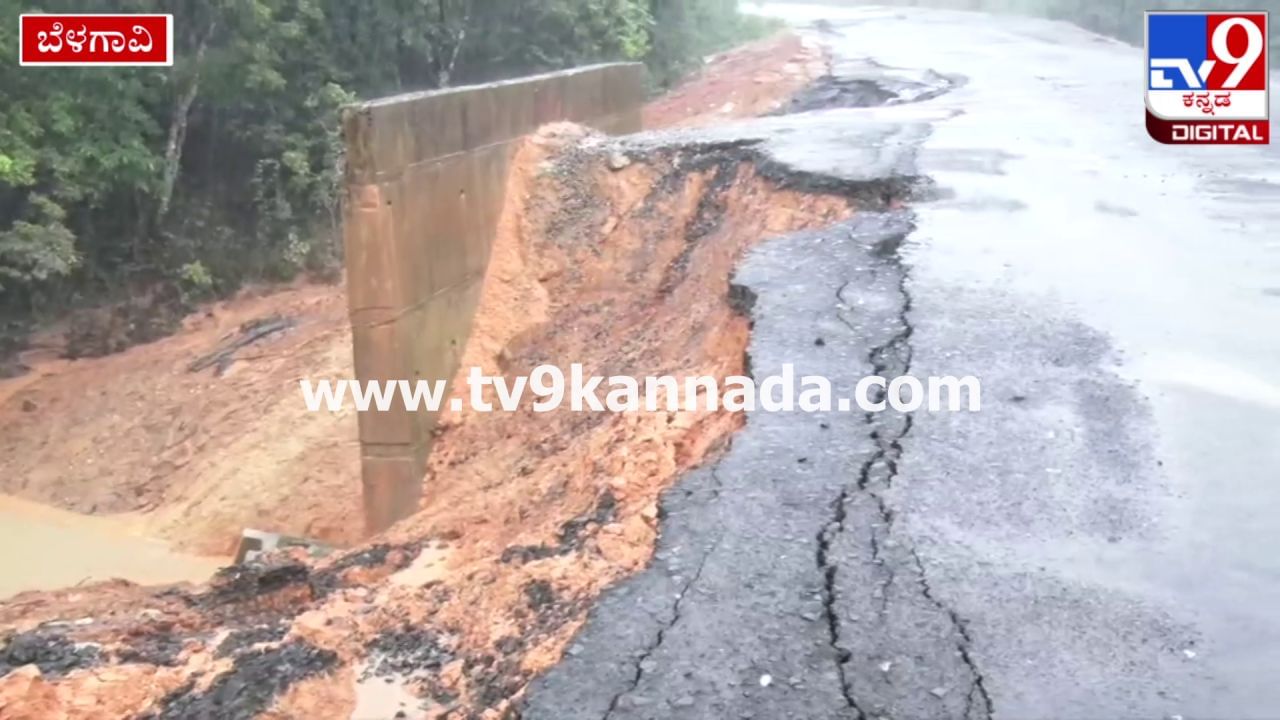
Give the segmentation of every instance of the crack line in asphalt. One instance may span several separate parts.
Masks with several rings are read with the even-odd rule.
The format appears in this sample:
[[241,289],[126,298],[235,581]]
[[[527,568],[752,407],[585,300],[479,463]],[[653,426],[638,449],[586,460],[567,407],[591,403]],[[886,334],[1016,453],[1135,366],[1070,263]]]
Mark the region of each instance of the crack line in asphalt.
[[861,708],[850,689],[850,684],[846,676],[846,664],[850,658],[850,653],[840,646],[840,624],[835,610],[836,580],[838,566],[827,561],[832,538],[844,532],[844,523],[847,514],[846,505],[850,491],[846,487],[834,501],[834,518],[818,532],[817,565],[824,579],[823,594],[823,610],[829,633],[829,643],[836,653],[836,666],[842,694],[846,702],[857,714],[858,720],[867,720],[867,716]]
[[961,658],[975,678],[968,697],[969,706],[966,710],[965,718],[973,717],[973,697],[976,692],[983,704],[987,719],[994,716],[993,702],[985,686],[985,678],[972,658],[969,650],[973,643],[967,628],[967,624],[956,611],[948,607],[934,596],[926,574],[923,562],[915,548],[909,550],[918,571],[919,580],[923,596],[932,603],[941,612],[947,615],[962,640],[958,647]]
[[[843,489],[835,501],[833,519],[823,527],[818,536],[817,564],[824,579],[823,603],[843,696],[860,720],[869,720],[852,689],[847,666],[853,654],[841,644],[842,628],[836,607],[839,566],[831,556],[833,541],[846,531],[847,505],[854,492],[866,494],[874,502],[880,523],[870,528],[869,540],[872,562],[886,578],[878,585],[880,617],[886,617],[891,604],[890,594],[897,574],[893,563],[883,556],[882,538],[888,540],[894,524],[894,515],[881,492],[892,488],[904,450],[902,443],[914,427],[914,417],[907,413],[894,433],[886,434],[882,413],[867,413],[866,419],[876,449],[862,467],[856,484]],[[909,275],[901,260],[899,249],[906,238],[905,234],[888,237],[872,251],[898,273],[898,293],[901,299],[896,319],[902,328],[885,342],[871,350],[868,356],[874,375],[884,377],[909,375],[912,366],[913,348],[910,341],[914,332],[909,316],[912,309],[912,298],[908,287]],[[922,596],[949,620],[959,639],[956,651],[973,678],[966,699],[965,717],[975,720],[974,710],[986,713],[978,716],[989,719],[994,715],[994,704],[985,686],[985,680],[970,653],[972,642],[963,618],[935,597],[926,577],[922,560],[914,548],[907,548],[915,563]],[[837,307],[836,316],[851,332],[860,333],[859,329],[842,310],[851,306],[845,299],[845,293],[855,280],[850,280],[836,291]],[[875,400],[883,401],[888,392],[883,390]],[[879,268],[870,268],[873,280],[879,273]]]
[[[851,653],[840,645],[841,627],[836,608],[836,582],[839,566],[831,561],[829,555],[834,538],[844,533],[851,488],[845,487],[833,503],[834,517],[819,531],[816,561],[824,580],[823,605],[829,632],[829,642],[836,654],[836,663],[842,694],[848,705],[857,713],[859,720],[867,720],[867,716],[854,695],[847,674],[847,664],[851,658]],[[911,328],[906,316],[910,308],[910,297],[906,290],[906,274],[904,269],[899,286],[903,301],[899,311],[899,319],[904,328],[883,345],[873,348],[867,357],[877,375],[887,368],[882,354],[895,344],[905,343],[910,338]],[[874,429],[871,436],[876,445],[876,451],[861,468],[856,488],[860,492],[866,492],[871,472],[876,463],[886,459],[888,450],[881,441],[879,430]],[[836,316],[854,335],[858,334],[858,329],[840,308],[849,307],[843,296],[854,280],[849,280],[836,291],[837,307]],[[870,542],[873,561],[887,572],[892,573],[892,567],[880,560],[880,547],[875,528],[871,528]],[[873,493],[881,509],[881,515],[887,529],[893,518],[882,500]],[[881,586],[885,591],[881,598],[881,613],[888,611],[888,589],[892,581],[892,574],[890,580]],[[902,241],[901,237],[891,244],[895,251]],[[868,424],[874,424],[874,415],[867,415]],[[909,354],[905,364],[909,367]]]
[[703,555],[695,572],[682,587],[672,606],[672,619],[658,630],[653,642],[637,657],[634,676],[628,688],[619,692],[613,697],[602,720],[609,720],[617,710],[622,698],[629,693],[637,689],[645,674],[643,665],[664,643],[667,632],[674,628],[680,621],[682,604],[701,577],[710,557],[718,548],[725,535],[720,534]]
[[885,576],[885,580],[877,588],[879,602],[878,615],[882,618],[888,614],[890,603],[890,592],[897,574],[892,563],[886,561],[881,554],[881,542],[876,533],[883,531],[887,535],[893,521],[893,516],[881,497],[876,493],[870,491],[869,495],[876,501],[883,525],[872,526],[870,537],[873,561]]

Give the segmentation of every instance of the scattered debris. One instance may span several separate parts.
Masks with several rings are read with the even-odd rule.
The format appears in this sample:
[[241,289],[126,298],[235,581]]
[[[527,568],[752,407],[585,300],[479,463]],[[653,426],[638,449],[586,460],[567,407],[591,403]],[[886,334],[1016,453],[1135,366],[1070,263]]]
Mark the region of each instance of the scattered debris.
[[197,597],[201,603],[210,607],[240,603],[289,588],[306,586],[312,575],[311,569],[307,564],[288,556],[268,556],[259,562],[228,567],[218,572],[210,582],[208,591]]
[[[316,563],[296,548],[272,551],[262,543],[243,552],[243,564],[220,571],[205,590],[174,589],[144,597],[126,612],[129,618],[163,600],[181,625],[175,643],[202,637],[218,660],[212,667],[189,663],[177,692],[147,696],[155,718],[256,716],[266,711],[299,681],[336,669],[353,674],[361,659],[372,672],[419,673],[423,695],[461,717],[499,717],[531,678],[555,660],[604,586],[647,561],[660,512],[653,499],[682,472],[697,465],[737,428],[738,419],[727,416],[587,418],[568,414],[531,423],[519,416],[453,417],[431,452],[432,495],[419,514],[387,534],[387,542]],[[841,187],[819,187],[761,168],[742,147],[726,146],[701,163],[702,148],[676,148],[629,156],[631,171],[613,174],[606,144],[565,173],[534,177],[540,146],[530,143],[529,180],[506,194],[527,203],[515,209],[526,228],[496,237],[494,265],[519,281],[495,289],[511,294],[482,298],[475,338],[493,343],[513,370],[587,348],[592,359],[644,375],[675,365],[710,374],[737,374],[744,367],[750,320],[731,309],[727,282],[737,256],[761,237],[822,225],[850,216],[856,203]],[[448,580],[419,587],[387,587],[383,580],[414,561],[426,541],[458,540]],[[242,348],[293,327],[291,319],[271,315],[217,341],[217,350],[188,365],[191,372],[229,366]],[[629,280],[603,296],[564,306],[538,306],[543,287],[555,297],[612,284],[621,269]],[[517,562],[581,551],[585,561],[566,574],[554,566],[518,567]],[[504,326],[484,312],[508,312],[513,298],[545,324]],[[611,214],[617,217],[610,248],[617,256],[600,256],[600,232]],[[657,341],[674,331],[699,340],[676,352]],[[503,266],[505,249],[508,263],[539,257],[556,271],[542,278],[542,267]],[[134,650],[164,663],[175,644]],[[755,298],[740,287],[735,302],[748,307]],[[634,319],[623,333],[611,334],[619,318]],[[250,388],[248,371],[227,381]],[[315,317],[295,305],[289,315]],[[96,697],[120,690],[103,684]],[[637,438],[645,438],[644,453],[635,452]],[[512,182],[522,182],[518,164]]]
[[613,521],[617,505],[617,499],[611,490],[605,489],[598,497],[594,510],[562,523],[556,545],[519,545],[506,548],[501,557],[502,563],[516,563],[523,564],[553,557],[566,555],[579,550],[584,542],[597,530]]
[[876,80],[851,78],[839,78],[829,75],[818,79],[793,97],[788,105],[775,114],[792,114],[820,110],[839,108],[864,108],[884,105],[898,97],[897,93],[883,87],[881,82]]
[[91,667],[100,663],[102,659],[100,648],[95,645],[75,643],[60,633],[43,630],[36,630],[12,635],[0,650],[0,678],[17,668],[27,665],[36,665],[43,675],[57,677],[77,669]]
[[297,682],[327,672],[338,662],[337,654],[296,640],[275,649],[253,651],[237,658],[230,671],[220,675],[205,691],[197,691],[194,683],[184,686],[164,699],[159,713],[149,716],[148,720],[176,720],[188,718],[231,718],[248,720],[268,709],[273,701]]
[[211,367],[216,367],[216,376],[222,376],[234,362],[236,353],[241,349],[273,335],[295,328],[298,322],[293,318],[278,316],[272,316],[244,323],[239,330],[239,335],[224,342],[217,350],[194,361],[188,367],[189,372],[199,372]]
[[552,606],[555,602],[555,594],[553,588],[548,581],[538,580],[528,583],[524,588],[524,593],[530,608],[536,610],[541,610]]
[[411,679],[427,674],[437,673],[442,667],[456,659],[455,640],[428,629],[404,627],[400,629],[386,632],[378,636],[369,647],[369,655],[363,679],[371,677],[397,677]]
[[159,632],[142,638],[130,638],[128,646],[119,649],[115,654],[115,659],[121,663],[132,663],[168,667],[177,666],[185,646],[184,637],[164,632]]
[[245,529],[235,555],[234,564],[241,564],[254,561],[265,554],[291,548],[301,548],[306,550],[311,557],[324,557],[334,552],[332,548],[317,541],[250,529]]
[[927,69],[922,73],[903,73],[898,77],[886,77],[883,67],[877,67],[874,77],[824,75],[796,93],[789,103],[770,115],[784,115],[831,109],[864,108],[922,102],[941,96],[965,82],[965,78],[943,75]]
[[620,171],[630,166],[632,163],[631,159],[625,154],[619,151],[616,151],[610,154],[608,161],[608,167],[615,172]]
[[282,623],[259,625],[251,627],[232,631],[218,646],[215,651],[215,657],[222,658],[240,655],[245,650],[257,645],[275,643],[283,640],[288,631],[288,626]]

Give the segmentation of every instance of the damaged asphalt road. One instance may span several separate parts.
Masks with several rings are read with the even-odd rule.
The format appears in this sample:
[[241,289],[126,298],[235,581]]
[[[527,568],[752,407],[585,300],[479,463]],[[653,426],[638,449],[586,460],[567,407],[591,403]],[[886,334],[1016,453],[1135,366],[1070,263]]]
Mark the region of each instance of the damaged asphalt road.
[[[693,472],[665,495],[660,543],[652,567],[606,594],[562,663],[531,686],[522,717],[542,720],[688,718],[1267,718],[1280,706],[1274,668],[1280,667],[1280,565],[1275,510],[1280,507],[1280,384],[1273,375],[1280,348],[1277,273],[1280,269],[1280,157],[1273,148],[1168,148],[1145,137],[1134,74],[1141,52],[1059,23],[945,12],[780,5],[769,10],[799,22],[826,19],[818,36],[832,49],[835,80],[821,90],[845,107],[703,130],[626,139],[625,144],[750,142],[780,173],[883,188],[929,187],[908,209],[867,212],[840,226],[767,241],[745,258],[734,280],[755,322],[749,358],[756,375],[777,373],[785,362],[849,387],[865,374],[976,375],[983,381],[983,411],[972,415],[755,414],[719,462]],[[888,88],[917,87],[907,102],[867,89],[878,73]]]
[[[898,435],[906,430],[906,421],[835,413],[829,415],[763,414],[752,417],[721,461],[684,479],[664,500],[663,530],[653,567],[606,596],[562,665],[537,684],[524,718],[756,717],[843,718],[856,711],[853,691],[859,680],[845,669],[857,652],[844,632],[851,617],[842,606],[843,569],[856,545],[867,563],[876,563],[876,540],[842,521],[876,498],[876,485],[886,481]],[[754,326],[750,361],[757,374],[778,373],[784,363],[795,363],[797,373],[845,377],[852,366],[871,372],[875,356],[897,364],[906,360],[902,267],[882,251],[909,232],[907,214],[870,214],[821,232],[799,234],[765,244],[740,269],[734,281],[750,290]],[[944,656],[937,673],[951,678],[958,671]]]

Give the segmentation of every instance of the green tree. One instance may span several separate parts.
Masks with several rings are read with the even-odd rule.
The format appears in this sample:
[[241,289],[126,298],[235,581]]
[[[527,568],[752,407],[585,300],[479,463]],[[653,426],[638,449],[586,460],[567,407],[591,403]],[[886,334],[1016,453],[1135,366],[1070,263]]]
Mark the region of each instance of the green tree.
[[[341,0],[43,0],[37,9],[24,0],[0,0],[0,15],[12,19],[22,12],[161,12],[175,15],[175,62],[173,68],[26,68],[0,62],[0,320],[30,315],[36,306],[55,309],[163,284],[177,285],[183,298],[228,291],[246,280],[290,277],[301,270],[333,269],[340,260],[338,226],[342,165],[338,110],[358,98],[482,81],[606,60],[644,59],[662,84],[697,64],[700,57],[760,29],[738,15],[735,0],[384,0],[366,4]],[[17,22],[0,22],[0,57],[17,56]]]

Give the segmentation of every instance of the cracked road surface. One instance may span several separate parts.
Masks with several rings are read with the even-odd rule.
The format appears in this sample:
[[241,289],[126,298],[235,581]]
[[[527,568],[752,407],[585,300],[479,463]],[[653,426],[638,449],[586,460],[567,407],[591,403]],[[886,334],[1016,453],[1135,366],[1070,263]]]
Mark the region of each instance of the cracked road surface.
[[[1171,148],[1145,137],[1136,80],[1140,51],[1058,23],[931,11],[784,6],[767,9],[801,23],[825,18],[835,77],[919,90],[877,107],[824,110],[699,131],[689,141],[753,140],[768,163],[840,182],[930,187],[909,209],[865,214],[837,227],[766,241],[745,259],[734,278],[754,320],[750,362],[758,376],[777,373],[785,362],[851,387],[864,374],[977,375],[984,386],[979,414],[755,414],[719,462],[691,473],[664,497],[662,534],[652,567],[606,594],[562,663],[533,685],[522,717],[542,720],[682,718],[1268,718],[1280,709],[1280,573],[1277,471],[1280,467],[1280,279],[1280,155],[1275,148]],[[622,143],[667,142],[642,135]]]

